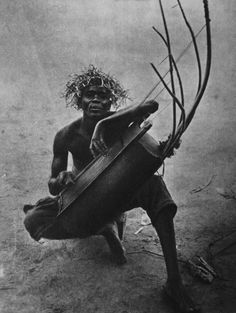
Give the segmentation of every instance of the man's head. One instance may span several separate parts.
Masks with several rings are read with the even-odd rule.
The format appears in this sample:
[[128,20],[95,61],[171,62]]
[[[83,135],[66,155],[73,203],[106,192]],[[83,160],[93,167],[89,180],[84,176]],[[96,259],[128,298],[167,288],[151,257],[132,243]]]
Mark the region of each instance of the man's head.
[[104,87],[99,86],[95,85],[91,85],[84,89],[84,90],[81,97],[81,104],[80,106],[86,116],[97,119],[98,118],[104,117],[109,110],[110,112],[111,105],[113,100],[111,91]]
[[113,77],[108,74],[106,74],[92,65],[90,65],[87,70],[82,72],[80,75],[76,74],[72,76],[70,81],[66,85],[66,89],[63,96],[65,97],[68,106],[71,106],[77,109],[84,109],[83,104],[83,98],[87,98],[86,93],[90,98],[96,92],[94,91],[98,92],[97,97],[103,98],[108,97],[110,107],[112,103],[112,105],[117,108],[123,102],[128,98],[127,91],[123,89],[118,81]]

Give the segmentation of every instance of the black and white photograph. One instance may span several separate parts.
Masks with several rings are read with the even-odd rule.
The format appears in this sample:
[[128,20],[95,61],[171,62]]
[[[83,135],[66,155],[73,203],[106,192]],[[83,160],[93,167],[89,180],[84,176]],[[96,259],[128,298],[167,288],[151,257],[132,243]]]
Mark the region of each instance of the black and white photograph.
[[236,102],[236,2],[232,0],[66,0],[0,0],[0,237],[0,313],[236,313]]

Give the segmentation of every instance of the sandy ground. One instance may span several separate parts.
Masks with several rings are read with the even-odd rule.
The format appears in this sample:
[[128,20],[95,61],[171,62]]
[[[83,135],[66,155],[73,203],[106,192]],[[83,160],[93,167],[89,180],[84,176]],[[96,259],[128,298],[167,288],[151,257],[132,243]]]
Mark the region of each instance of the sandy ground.
[[[124,242],[127,251],[128,263],[120,268],[112,262],[106,243],[99,237],[80,240],[34,242],[27,234],[22,223],[24,215],[21,209],[24,203],[32,203],[47,195],[47,180],[50,174],[53,138],[59,128],[76,118],[78,113],[72,109],[66,109],[63,101],[59,96],[69,74],[78,71],[84,66],[93,63],[116,75],[130,91],[134,103],[141,99],[155,82],[156,78],[148,63],[152,61],[158,64],[167,53],[151,28],[152,24],[162,29],[159,11],[156,1],[96,0],[92,2],[52,0],[44,1],[28,0],[20,2],[1,0],[0,5],[0,49],[0,100],[1,104],[0,151],[1,252],[0,265],[0,313],[79,313],[167,313],[176,312],[162,299],[160,291],[166,277],[160,244],[151,226],[145,227],[141,233],[134,234],[140,227],[143,211],[139,208],[130,212]],[[207,91],[192,125],[183,138],[183,142],[176,156],[166,162],[165,180],[179,208],[175,221],[177,242],[181,271],[191,293],[206,313],[236,313],[235,291],[236,283],[235,219],[236,215],[234,196],[236,191],[235,168],[236,137],[235,132],[235,22],[236,4],[234,0],[210,0],[213,40],[213,60],[211,76]],[[208,284],[190,275],[183,261],[200,255],[207,259],[210,245],[213,241],[212,251],[217,254],[210,262],[219,274],[219,278]],[[165,4],[174,47],[177,55],[188,42],[189,38],[174,2],[167,0]],[[193,52],[189,52],[180,63],[185,84],[186,104],[190,103],[196,89],[196,71]],[[170,131],[170,106],[155,118],[151,134],[162,140]],[[202,26],[203,20],[201,1],[185,0],[183,3],[196,31]],[[162,93],[158,99],[162,109],[170,102],[169,95]],[[205,52],[203,33],[198,39],[202,56]],[[195,188],[206,185],[209,179],[211,184],[199,192],[190,192]],[[167,67],[165,63],[159,66],[163,74]]]

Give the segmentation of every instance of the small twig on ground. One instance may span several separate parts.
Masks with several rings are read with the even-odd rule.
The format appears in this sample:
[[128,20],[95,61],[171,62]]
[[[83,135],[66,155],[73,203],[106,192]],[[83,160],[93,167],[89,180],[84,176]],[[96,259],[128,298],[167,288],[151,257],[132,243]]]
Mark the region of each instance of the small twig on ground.
[[164,258],[163,254],[156,253],[145,249],[142,249],[142,250],[127,252],[127,254],[137,254],[141,253],[148,254],[159,257]]
[[151,223],[148,223],[148,224],[141,226],[134,234],[136,235],[140,233],[145,227],[151,225]]
[[204,257],[198,256],[197,257],[197,258],[200,264],[208,271],[212,274],[212,276],[216,277],[218,276],[216,272],[215,271],[212,266],[211,266],[206,262],[207,261],[202,258]]
[[[210,243],[208,247],[210,255],[212,259],[223,254],[229,249],[235,245],[236,245],[235,237],[234,239],[233,237],[231,241],[231,235],[236,233],[236,230],[234,230],[217,239]],[[212,251],[215,245],[220,242],[224,243],[222,244],[224,245],[220,247],[219,246],[218,251],[217,248],[215,252]],[[226,243],[225,241],[226,239]]]
[[213,180],[213,178],[216,176],[214,175],[213,174],[206,184],[193,189],[193,190],[190,191],[190,193],[197,193],[203,190],[209,186]]
[[217,193],[221,195],[223,197],[227,199],[231,199],[236,200],[236,194],[233,190],[227,191],[223,188],[216,188]]
[[236,241],[234,242],[233,242],[229,244],[216,253],[214,256],[219,256],[217,255],[222,254],[227,250],[235,245],[236,245]]
[[[164,259],[164,255],[162,254],[151,251],[150,250],[142,249],[142,250],[127,252],[127,254],[137,254],[142,253],[151,255],[157,257]],[[178,259],[178,262],[181,262],[185,264],[187,263],[187,261],[180,259]]]
[[144,226],[140,227],[134,234],[136,235],[140,233],[144,228]]
[[178,4],[175,5],[171,7],[172,9],[180,5]]
[[148,226],[152,224],[149,217],[145,214],[143,214],[141,220],[141,225],[142,225],[134,234],[136,235],[140,233],[144,228],[144,227]]

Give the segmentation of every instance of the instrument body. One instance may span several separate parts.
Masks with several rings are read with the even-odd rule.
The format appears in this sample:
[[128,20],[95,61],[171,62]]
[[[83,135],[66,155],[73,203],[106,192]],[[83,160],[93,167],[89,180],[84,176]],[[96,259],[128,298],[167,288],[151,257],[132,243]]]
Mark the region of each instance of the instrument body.
[[161,155],[158,147],[158,143],[146,132],[149,127],[141,128],[137,125],[133,125],[126,130],[122,136],[110,149],[107,156],[100,156],[92,162],[77,176],[75,184],[64,190],[60,195],[60,209],[57,216],[69,232],[73,233],[82,238],[95,234],[107,223],[115,219],[124,209],[124,208],[142,185],[147,180],[155,173],[162,163]]

